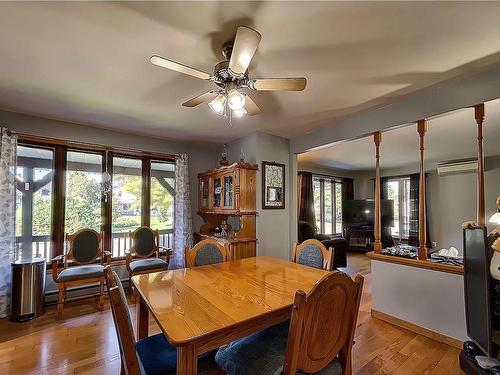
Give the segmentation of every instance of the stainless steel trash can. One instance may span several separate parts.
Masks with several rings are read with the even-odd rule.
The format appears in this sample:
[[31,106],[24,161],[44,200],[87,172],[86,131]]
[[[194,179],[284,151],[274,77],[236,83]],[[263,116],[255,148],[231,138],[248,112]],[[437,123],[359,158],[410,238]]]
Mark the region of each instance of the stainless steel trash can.
[[44,302],[45,292],[46,259],[42,258],[29,259],[19,260],[12,263],[12,299],[10,320],[20,322],[32,319],[44,314],[45,310]]

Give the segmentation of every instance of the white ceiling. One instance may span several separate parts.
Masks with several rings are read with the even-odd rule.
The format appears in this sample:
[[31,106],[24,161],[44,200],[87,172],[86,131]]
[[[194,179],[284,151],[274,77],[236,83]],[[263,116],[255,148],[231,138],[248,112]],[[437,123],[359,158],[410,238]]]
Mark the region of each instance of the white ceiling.
[[[425,161],[430,165],[440,162],[472,158],[476,157],[477,149],[477,127],[474,117],[474,110],[469,108],[442,115],[427,121],[427,132],[425,136]],[[326,167],[354,170],[373,170],[375,166],[375,148],[372,136],[345,142],[327,148],[298,155],[299,164],[314,164]],[[416,124],[410,124],[405,126],[390,130],[382,133],[382,140],[380,148],[381,168],[402,168],[415,165],[419,160],[419,138]],[[484,156],[495,156],[500,155],[500,148],[498,144],[500,137],[500,99],[485,104],[485,119],[483,127],[484,147]]]
[[[452,77],[473,72],[500,61],[498,50],[500,3],[404,2],[153,2],[1,2],[0,7],[0,108],[85,124],[168,138],[203,141],[227,141],[257,130],[287,137],[300,135],[345,116],[392,101],[398,97]],[[183,101],[212,88],[210,83],[151,65],[147,58],[156,53],[209,72],[220,59],[220,46],[233,35],[236,26],[242,24],[252,26],[262,33],[263,39],[250,71],[252,77],[307,76],[308,84],[305,92],[254,93],[253,98],[263,111],[262,115],[238,120],[231,129],[205,105],[190,109],[180,107]]]

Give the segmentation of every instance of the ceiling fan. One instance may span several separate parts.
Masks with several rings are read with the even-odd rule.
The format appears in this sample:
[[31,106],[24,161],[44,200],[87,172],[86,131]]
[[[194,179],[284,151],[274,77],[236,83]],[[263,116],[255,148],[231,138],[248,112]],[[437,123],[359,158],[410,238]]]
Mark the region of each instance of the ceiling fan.
[[218,88],[197,96],[183,103],[184,107],[194,107],[207,101],[209,107],[215,112],[224,117],[232,125],[232,119],[248,115],[252,116],[262,112],[255,102],[242,90],[247,89],[259,91],[302,91],[307,83],[306,78],[301,77],[295,78],[278,78],[250,79],[248,75],[248,68],[262,38],[261,34],[254,29],[244,26],[238,26],[234,42],[226,42],[222,48],[222,55],[226,59],[215,65],[213,75],[154,54],[149,60],[155,65],[193,76],[217,84]]

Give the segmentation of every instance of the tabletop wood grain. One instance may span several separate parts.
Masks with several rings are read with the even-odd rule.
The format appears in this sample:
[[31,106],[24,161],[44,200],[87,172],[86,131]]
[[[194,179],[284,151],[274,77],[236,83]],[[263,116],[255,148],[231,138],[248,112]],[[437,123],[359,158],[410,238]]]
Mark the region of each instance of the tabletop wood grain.
[[219,264],[133,276],[133,281],[142,299],[168,339],[175,346],[184,345],[207,334],[237,326],[241,323],[258,317],[262,317],[280,310],[289,310],[293,302],[296,290],[301,289],[307,292],[328,272],[301,265],[276,258],[262,256],[226,262]]

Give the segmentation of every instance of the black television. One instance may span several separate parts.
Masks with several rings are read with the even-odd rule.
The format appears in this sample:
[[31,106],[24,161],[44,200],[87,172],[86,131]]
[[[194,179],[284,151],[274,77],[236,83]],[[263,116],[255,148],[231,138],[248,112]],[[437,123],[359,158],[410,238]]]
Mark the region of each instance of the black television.
[[[355,227],[374,227],[375,217],[374,213],[375,209],[375,200],[345,200],[342,204],[342,214],[343,226],[352,228]],[[394,204],[393,200],[383,200],[381,202],[381,227],[386,228],[394,226]]]

